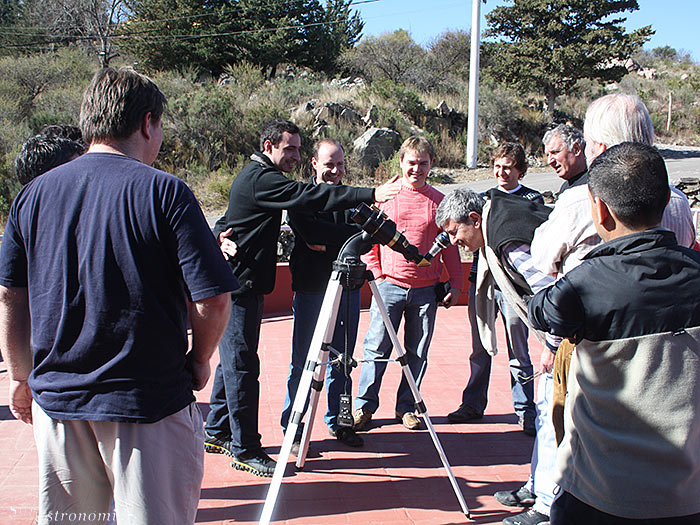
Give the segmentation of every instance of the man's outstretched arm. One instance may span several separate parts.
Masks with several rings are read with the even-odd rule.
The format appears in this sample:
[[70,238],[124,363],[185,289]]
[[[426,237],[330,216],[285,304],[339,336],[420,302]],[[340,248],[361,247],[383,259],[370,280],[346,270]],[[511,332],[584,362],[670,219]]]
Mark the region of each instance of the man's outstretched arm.
[[211,357],[216,350],[227,325],[231,310],[231,296],[229,292],[191,303],[190,313],[192,330],[192,347],[188,355],[188,361],[192,371],[193,379],[193,390],[201,390],[206,384],[210,376],[210,367],[209,362]]
[[31,324],[30,320],[28,292],[27,288],[0,286],[0,348],[7,363],[10,381],[9,398],[9,408],[14,417],[26,423],[32,424],[31,406],[33,402],[27,380],[32,370],[32,354],[30,340]]

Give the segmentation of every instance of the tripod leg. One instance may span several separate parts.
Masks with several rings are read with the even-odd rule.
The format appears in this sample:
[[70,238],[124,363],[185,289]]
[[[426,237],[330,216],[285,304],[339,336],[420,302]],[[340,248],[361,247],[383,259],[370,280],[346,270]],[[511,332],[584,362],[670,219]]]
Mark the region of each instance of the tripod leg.
[[[326,370],[326,363],[329,357],[328,343],[324,340],[321,347],[320,361],[325,364],[315,364],[315,368],[312,381],[310,387],[310,396],[307,414],[306,423],[303,430],[296,465],[298,469],[302,469],[304,466],[314,422],[320,396],[323,387]],[[332,326],[336,326],[334,318]],[[331,339],[334,333],[331,332]]]
[[407,381],[415,401],[416,411],[424,420],[435,447],[446,471],[458,501],[464,514],[469,518],[470,516],[468,507],[455,478],[449,463],[427,412],[427,409],[418,389],[414,378],[408,366],[405,353],[400,343],[396,332],[387,313],[386,308],[376,285],[375,281],[369,281],[369,285],[388,334],[398,355],[397,361],[401,364],[403,373]]
[[[300,380],[294,400],[288,426],[276,464],[259,523],[266,525],[270,522],[297,429],[303,416],[306,399],[311,387],[314,375],[319,373],[318,364],[322,359],[323,354],[328,352],[327,346],[332,339],[337,317],[342,291],[341,283],[334,272],[328,284],[316,326],[307,355],[306,364]],[[315,407],[318,401],[318,390],[311,400],[311,412],[315,414]],[[309,435],[309,429],[304,430],[305,437]],[[308,446],[308,440],[304,447],[304,455]],[[305,426],[309,427],[310,418]],[[303,456],[300,446],[300,456]]]

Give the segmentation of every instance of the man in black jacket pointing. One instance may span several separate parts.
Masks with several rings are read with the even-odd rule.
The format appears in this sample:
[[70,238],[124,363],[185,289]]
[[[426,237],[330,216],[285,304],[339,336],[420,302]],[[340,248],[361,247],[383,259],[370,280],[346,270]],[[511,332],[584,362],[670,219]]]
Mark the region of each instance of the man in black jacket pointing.
[[257,353],[264,295],[273,290],[275,280],[277,243],[283,209],[303,209],[311,211],[346,209],[362,203],[383,202],[392,198],[398,191],[401,184],[394,179],[374,189],[325,184],[315,185],[290,180],[282,174],[292,171],[300,159],[299,152],[301,141],[298,127],[290,121],[274,120],[266,124],[260,139],[261,152],[253,154],[250,162],[235,179],[231,187],[228,210],[217,222],[214,231],[241,287],[232,297],[232,310],[229,322],[219,348],[220,362],[216,370],[210,405],[211,409],[205,426],[207,451],[229,455],[234,468],[267,477],[272,476],[275,464],[262,448],[258,425],[260,363]]

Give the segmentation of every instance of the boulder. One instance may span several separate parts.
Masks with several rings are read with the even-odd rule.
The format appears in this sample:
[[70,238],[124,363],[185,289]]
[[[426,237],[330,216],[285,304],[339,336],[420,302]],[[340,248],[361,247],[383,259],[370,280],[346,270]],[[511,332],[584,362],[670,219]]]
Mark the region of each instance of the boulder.
[[381,128],[371,127],[353,142],[353,148],[358,157],[360,164],[365,167],[376,168],[382,161],[391,157],[400,148],[401,142],[401,137],[396,131],[386,128]]

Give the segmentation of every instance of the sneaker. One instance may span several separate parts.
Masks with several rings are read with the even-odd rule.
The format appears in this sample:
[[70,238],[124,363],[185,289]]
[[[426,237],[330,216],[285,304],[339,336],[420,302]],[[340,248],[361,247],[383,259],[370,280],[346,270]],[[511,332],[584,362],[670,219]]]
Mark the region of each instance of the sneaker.
[[358,408],[355,412],[353,417],[354,421],[354,430],[365,430],[372,419],[373,413],[368,410],[364,408]]
[[402,414],[396,411],[396,416],[399,421],[401,421],[404,427],[410,430],[417,430],[421,428],[421,424],[419,419],[414,412],[406,412]]
[[483,418],[483,413],[480,413],[470,407],[466,405],[461,405],[458,409],[453,412],[448,414],[447,417],[448,421],[452,423],[465,423],[474,420]]
[[234,455],[231,464],[232,467],[237,470],[247,471],[262,477],[272,477],[276,464],[276,462],[269,457],[262,448],[251,451],[247,451],[238,455]]
[[523,433],[531,437],[535,437],[536,435],[535,419],[531,416],[519,416],[519,424],[522,429]]
[[335,437],[339,441],[344,444],[350,447],[357,448],[364,446],[364,441],[362,437],[358,435],[352,428],[344,427],[340,427],[336,430],[330,430],[330,434]]
[[546,515],[531,509],[514,516],[503,519],[503,525],[538,525],[549,522],[549,517]]
[[205,431],[204,451],[209,453],[224,454],[232,458],[234,455],[232,451],[232,440],[223,440],[216,437],[212,435]]
[[534,504],[536,495],[523,486],[523,487],[513,491],[499,491],[494,494],[496,500],[503,505],[510,506],[530,507]]

